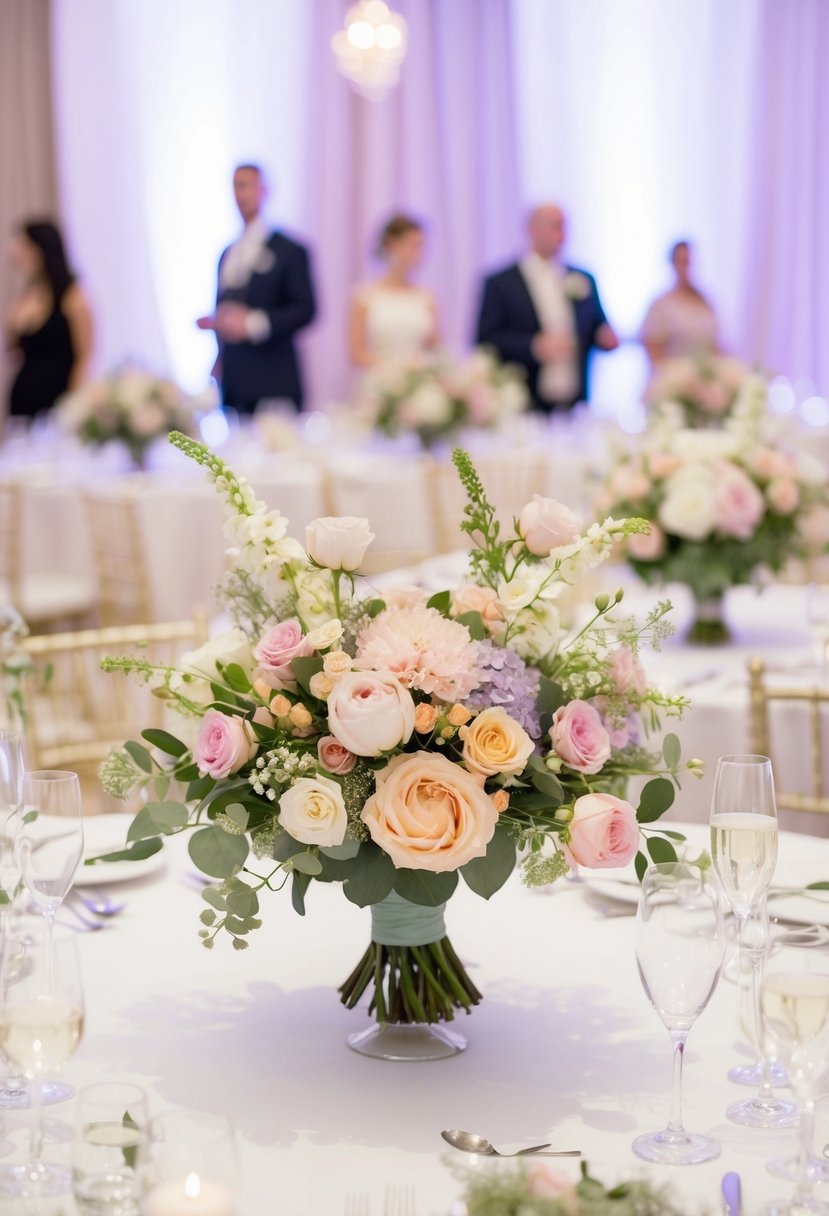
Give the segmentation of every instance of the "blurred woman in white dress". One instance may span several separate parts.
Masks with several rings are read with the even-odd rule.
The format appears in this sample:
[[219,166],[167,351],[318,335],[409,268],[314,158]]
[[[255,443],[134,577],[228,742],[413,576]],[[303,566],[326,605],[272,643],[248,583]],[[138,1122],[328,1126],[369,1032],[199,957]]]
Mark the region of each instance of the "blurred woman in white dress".
[[413,281],[422,263],[425,250],[425,236],[422,225],[408,215],[396,214],[382,227],[377,250],[386,263],[385,273],[375,281],[359,286],[353,295],[349,321],[349,349],[353,365],[367,370],[402,362],[438,348],[439,334],[436,303],[433,294]]
[[670,260],[675,272],[675,283],[671,289],[653,301],[648,310],[639,333],[639,340],[644,347],[653,366],[666,359],[703,355],[717,355],[719,351],[717,315],[712,305],[692,281],[691,265],[692,261],[691,247],[688,241],[681,240],[671,248]]

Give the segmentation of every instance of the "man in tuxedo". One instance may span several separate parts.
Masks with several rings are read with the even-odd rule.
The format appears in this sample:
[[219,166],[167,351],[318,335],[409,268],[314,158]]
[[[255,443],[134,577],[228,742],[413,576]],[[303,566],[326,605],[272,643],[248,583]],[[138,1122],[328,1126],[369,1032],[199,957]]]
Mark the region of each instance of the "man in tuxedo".
[[236,167],[233,180],[234,198],[245,225],[241,237],[224,251],[219,262],[216,313],[198,320],[199,328],[215,330],[219,351],[215,373],[221,383],[223,403],[242,413],[250,414],[261,399],[290,400],[299,411],[304,400],[301,373],[293,336],[315,318],[316,306],[307,249],[281,233],[272,231],[260,212],[268,190],[260,166],[247,164]]
[[532,408],[547,413],[568,410],[588,397],[588,360],[593,347],[609,351],[618,347],[618,339],[606,319],[592,274],[562,262],[560,255],[565,242],[566,222],[562,209],[554,203],[537,207],[529,217],[530,252],[519,262],[485,279],[477,329],[477,343],[493,347],[504,362],[516,363],[525,367]]

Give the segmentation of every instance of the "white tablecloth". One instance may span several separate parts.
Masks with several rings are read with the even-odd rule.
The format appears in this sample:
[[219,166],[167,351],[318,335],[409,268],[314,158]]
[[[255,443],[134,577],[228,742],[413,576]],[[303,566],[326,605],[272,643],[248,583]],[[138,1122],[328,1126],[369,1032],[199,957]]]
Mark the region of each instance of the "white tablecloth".
[[[787,1186],[765,1174],[765,1160],[793,1148],[796,1134],[746,1130],[726,1121],[725,1106],[750,1092],[727,1081],[727,1068],[747,1057],[736,1030],[736,990],[724,980],[691,1034],[685,1069],[687,1127],[715,1135],[724,1145],[720,1160],[688,1168],[645,1167],[629,1149],[635,1135],[662,1127],[667,1120],[671,1074],[669,1037],[645,998],[634,964],[634,918],[593,899],[588,884],[562,881],[548,894],[530,892],[514,880],[487,903],[460,885],[447,910],[448,931],[486,999],[460,1026],[470,1040],[465,1054],[439,1063],[395,1064],[356,1056],[345,1045],[345,1035],[368,1024],[363,1015],[340,1007],[335,991],[368,943],[369,914],[348,903],[337,886],[312,885],[305,919],[293,914],[287,890],[264,900],[264,924],[243,953],[222,942],[210,953],[196,939],[201,898],[185,859],[173,849],[165,872],[120,889],[128,907],[104,932],[77,935],[85,977],[87,1020],[82,1045],[64,1075],[75,1087],[107,1078],[137,1081],[147,1087],[154,1112],[177,1104],[227,1113],[238,1129],[244,1182],[239,1215],[342,1216],[346,1191],[366,1191],[377,1216],[388,1184],[415,1184],[418,1216],[445,1216],[459,1189],[442,1160],[441,1128],[454,1127],[480,1132],[501,1148],[550,1141],[558,1148],[581,1148],[597,1174],[608,1181],[642,1172],[673,1184],[686,1212],[717,1209],[719,1179],[726,1169],[741,1172],[747,1216],[757,1213],[762,1200],[787,1193]],[[27,1119],[8,1115],[1,1150],[12,1161],[23,1151]],[[829,1138],[829,1109],[818,1108],[817,1144]],[[49,1109],[49,1120],[72,1121],[71,1104]],[[829,866],[829,841],[813,841],[813,855]],[[781,861],[803,840],[781,837]],[[68,1147],[51,1143],[48,1155],[65,1159]],[[560,1166],[576,1177],[577,1165]]]

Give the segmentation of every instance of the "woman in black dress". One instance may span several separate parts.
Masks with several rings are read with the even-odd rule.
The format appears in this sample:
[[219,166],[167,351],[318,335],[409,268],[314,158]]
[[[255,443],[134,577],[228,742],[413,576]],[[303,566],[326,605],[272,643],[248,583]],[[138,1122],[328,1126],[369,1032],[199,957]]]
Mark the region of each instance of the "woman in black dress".
[[79,386],[85,379],[92,348],[92,320],[87,300],[68,266],[62,238],[54,224],[44,221],[24,223],[14,237],[11,257],[24,278],[23,288],[12,302],[6,317],[6,331],[8,347],[19,352],[19,366],[11,387],[9,410],[11,415],[30,417],[49,409],[62,394]]

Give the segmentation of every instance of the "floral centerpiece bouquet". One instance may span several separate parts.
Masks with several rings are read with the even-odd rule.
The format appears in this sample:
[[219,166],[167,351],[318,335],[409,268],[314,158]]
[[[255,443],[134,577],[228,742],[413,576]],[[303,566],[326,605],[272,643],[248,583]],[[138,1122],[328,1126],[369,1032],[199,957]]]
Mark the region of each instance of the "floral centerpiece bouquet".
[[691,588],[697,605],[697,617],[691,632],[692,641],[711,642],[725,641],[728,635],[722,616],[722,599],[729,586],[753,582],[762,570],[779,571],[788,559],[824,551],[829,534],[826,473],[820,462],[802,454],[790,454],[770,439],[763,398],[746,396],[722,430],[704,431],[658,425],[645,435],[638,451],[620,460],[601,489],[596,505],[597,515],[606,512],[634,513],[649,520],[651,530],[626,537],[626,557],[637,574],[648,583],[682,582]]
[[444,354],[425,355],[395,363],[385,363],[367,373],[362,384],[358,401],[359,416],[371,427],[390,437],[412,432],[416,434],[423,448],[430,448],[439,442],[449,440],[464,428],[491,428],[523,411],[529,403],[522,370],[512,365],[504,365],[486,348],[478,348],[466,359],[455,363]]
[[[104,669],[141,676],[183,717],[177,733],[150,729],[109,756],[101,773],[106,792],[125,798],[144,786],[151,798],[134,819],[122,857],[147,857],[168,836],[188,832],[190,859],[215,884],[205,888],[201,935],[208,948],[224,934],[241,950],[260,923],[260,895],[290,881],[293,905],[302,915],[312,882],[340,883],[347,900],[372,909],[372,943],[340,991],[349,1008],[371,987],[371,1006],[380,1024],[446,1022],[481,999],[444,932],[443,907],[461,881],[487,899],[505,883],[518,862],[528,885],[550,883],[575,863],[603,868],[675,857],[670,838],[654,824],[672,802],[677,774],[698,771],[699,761],[682,764],[677,736],[668,734],[660,747],[646,743],[660,712],[678,714],[687,701],[649,687],[637,651],[671,632],[663,602],[641,624],[619,617],[620,593],[599,595],[582,629],[566,641],[560,636],[556,597],[609,554],[617,540],[645,530],[642,520],[606,520],[581,535],[569,510],[537,495],[504,537],[467,453],[453,455],[469,499],[464,526],[473,542],[467,579],[430,597],[418,588],[387,588],[380,597],[354,581],[372,535],[365,519],[321,518],[308,526],[306,549],[286,535],[286,518],[255,499],[250,486],[201,444],[174,433],[170,441],[204,467],[225,501],[234,568],[225,578],[223,598],[236,626],[170,668],[132,657],[106,659]],[[650,775],[635,806],[624,799],[626,780],[638,774]]]
[[645,394],[646,403],[652,407],[656,415],[669,414],[678,425],[689,427],[710,427],[719,425],[732,411],[742,391],[765,393],[765,381],[738,359],[710,354],[693,357],[668,359],[658,363]]
[[643,1179],[626,1180],[607,1187],[590,1173],[587,1163],[581,1163],[579,1180],[575,1182],[562,1171],[552,1170],[539,1162],[489,1169],[465,1169],[460,1175],[464,1182],[464,1205],[466,1216],[683,1216],[689,1209],[678,1205],[670,1187],[664,1183],[657,1185]]
[[126,367],[110,375],[91,381],[59,400],[57,407],[57,418],[60,425],[88,445],[101,446],[113,440],[120,441],[128,450],[134,464],[139,468],[144,466],[148,448],[156,440],[173,430],[190,430],[197,403],[182,392],[175,383],[139,369]]

